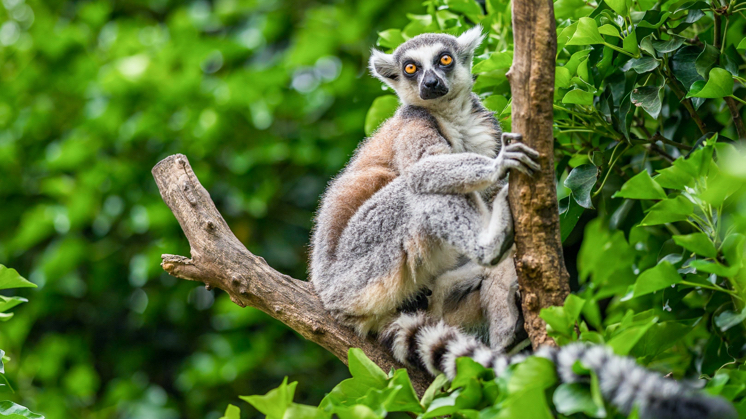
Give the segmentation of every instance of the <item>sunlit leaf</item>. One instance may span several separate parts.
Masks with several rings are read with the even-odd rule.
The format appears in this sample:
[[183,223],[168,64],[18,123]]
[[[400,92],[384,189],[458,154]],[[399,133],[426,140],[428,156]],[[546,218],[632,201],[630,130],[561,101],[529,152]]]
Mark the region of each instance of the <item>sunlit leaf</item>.
[[715,258],[717,255],[717,250],[707,235],[703,233],[695,233],[688,235],[677,235],[673,236],[675,243],[694,253],[711,258]]
[[507,51],[505,52],[496,52],[491,54],[489,58],[478,63],[473,67],[472,72],[475,73],[480,73],[487,72],[503,68],[507,68],[511,66],[513,61],[513,51]]
[[562,99],[562,103],[569,104],[576,104],[589,106],[593,104],[593,94],[580,89],[574,89],[567,93]]
[[14,269],[10,268],[0,265],[0,290],[4,289],[17,288],[35,288],[38,286],[33,283],[28,281],[24,278]]
[[27,408],[9,401],[0,401],[0,414],[3,418],[12,419],[44,419],[44,415],[37,414],[32,412]]
[[721,68],[715,67],[710,70],[709,77],[706,83],[703,81],[698,81],[693,84],[687,94],[687,97],[716,98],[721,98],[727,96],[732,95],[734,83],[732,76],[729,72]]
[[634,286],[634,297],[638,297],[644,295],[667,288],[682,281],[681,277],[677,270],[668,261],[663,261],[657,265],[643,272],[638,278]]
[[365,131],[366,135],[372,135],[379,126],[387,119],[394,115],[395,112],[399,105],[398,98],[394,95],[384,95],[376,98],[373,102],[367,113],[365,121]]
[[566,45],[582,45],[603,44],[605,39],[600,35],[597,24],[592,18],[583,17],[579,19],[577,28],[571,39],[567,43]]
[[647,171],[643,170],[624,184],[620,190],[613,195],[614,198],[620,197],[634,199],[651,199],[653,200],[666,199],[666,195],[661,186],[651,178]]
[[220,419],[240,419],[240,409],[236,406],[229,404],[224,414]]
[[680,195],[673,198],[666,199],[659,202],[652,207],[640,224],[642,226],[648,226],[669,223],[686,220],[693,211],[693,204],[688,199]]

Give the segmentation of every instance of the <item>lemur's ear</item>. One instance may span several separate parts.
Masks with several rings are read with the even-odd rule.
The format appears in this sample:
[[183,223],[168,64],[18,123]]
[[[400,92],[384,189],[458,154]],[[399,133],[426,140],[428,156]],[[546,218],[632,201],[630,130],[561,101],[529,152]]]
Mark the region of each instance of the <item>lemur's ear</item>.
[[482,29],[481,25],[477,25],[468,30],[458,37],[457,40],[459,47],[459,54],[465,59],[470,59],[473,55],[474,51],[481,43],[484,39],[484,35],[482,33]]
[[388,84],[397,79],[398,75],[398,70],[394,61],[392,54],[387,54],[375,49],[372,49],[369,64],[369,68],[372,74],[384,82]]

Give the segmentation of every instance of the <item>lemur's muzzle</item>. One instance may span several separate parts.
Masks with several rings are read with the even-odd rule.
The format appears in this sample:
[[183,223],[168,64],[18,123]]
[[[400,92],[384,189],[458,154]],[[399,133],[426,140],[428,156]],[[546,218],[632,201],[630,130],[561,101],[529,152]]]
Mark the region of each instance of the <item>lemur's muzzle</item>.
[[422,100],[434,99],[443,96],[448,93],[448,89],[441,78],[431,70],[424,74],[420,87],[420,96]]

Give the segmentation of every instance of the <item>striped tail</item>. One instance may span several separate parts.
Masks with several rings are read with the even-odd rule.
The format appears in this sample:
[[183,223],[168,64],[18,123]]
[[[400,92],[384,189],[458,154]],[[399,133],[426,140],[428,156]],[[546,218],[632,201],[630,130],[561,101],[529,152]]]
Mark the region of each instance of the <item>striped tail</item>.
[[[722,398],[705,396],[673,380],[639,366],[633,359],[618,356],[606,347],[576,343],[560,348],[542,347],[534,355],[553,361],[560,382],[569,383],[587,381],[587,377],[580,376],[574,373],[572,367],[578,360],[598,376],[602,396],[624,414],[629,414],[635,405],[639,407],[639,419],[736,419],[737,414],[732,405]],[[494,351],[474,337],[465,334],[457,328],[447,325],[442,321],[435,321],[423,313],[403,314],[381,334],[381,339],[392,351],[395,358],[408,365],[422,367],[434,375],[443,372],[450,380],[456,376],[456,358],[467,356],[486,367],[494,369],[496,375],[500,376],[509,365],[523,361],[527,355],[508,356],[503,353]]]

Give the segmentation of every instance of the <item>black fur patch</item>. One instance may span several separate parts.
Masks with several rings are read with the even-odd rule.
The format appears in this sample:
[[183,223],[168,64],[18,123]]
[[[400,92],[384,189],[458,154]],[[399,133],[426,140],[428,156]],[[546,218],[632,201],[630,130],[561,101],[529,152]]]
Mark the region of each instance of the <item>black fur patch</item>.
[[443,363],[444,356],[447,351],[447,345],[458,336],[452,331],[448,331],[446,334],[442,335],[438,342],[429,348],[432,362],[433,366],[437,366],[441,372],[445,370]]
[[423,311],[427,310],[428,306],[428,298],[433,292],[429,289],[426,288],[419,291],[419,292],[399,306],[398,311],[404,313],[414,313],[418,311]]

